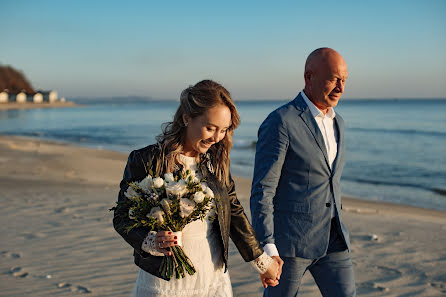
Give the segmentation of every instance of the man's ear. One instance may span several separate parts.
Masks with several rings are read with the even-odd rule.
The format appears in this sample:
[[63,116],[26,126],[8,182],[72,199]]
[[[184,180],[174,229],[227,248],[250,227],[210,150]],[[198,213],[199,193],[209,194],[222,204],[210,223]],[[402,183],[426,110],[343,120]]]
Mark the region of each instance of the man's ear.
[[312,75],[311,71],[305,71],[304,76],[305,84],[307,85],[311,85],[311,79]]

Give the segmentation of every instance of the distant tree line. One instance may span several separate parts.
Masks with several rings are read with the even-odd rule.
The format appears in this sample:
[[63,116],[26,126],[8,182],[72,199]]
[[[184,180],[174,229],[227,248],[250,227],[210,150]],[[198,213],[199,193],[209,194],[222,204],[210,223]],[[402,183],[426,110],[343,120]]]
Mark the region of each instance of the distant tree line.
[[23,91],[29,94],[34,94],[35,92],[32,86],[28,80],[22,72],[17,70],[12,67],[8,65],[0,65],[0,92],[7,89],[9,94],[16,94]]

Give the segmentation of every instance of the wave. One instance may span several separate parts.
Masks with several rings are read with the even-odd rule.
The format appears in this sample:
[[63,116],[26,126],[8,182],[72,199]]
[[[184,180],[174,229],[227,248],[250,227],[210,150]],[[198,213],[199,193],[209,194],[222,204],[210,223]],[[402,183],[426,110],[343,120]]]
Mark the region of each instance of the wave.
[[434,187],[430,187],[422,185],[413,184],[396,182],[377,180],[371,180],[358,178],[348,177],[342,176],[342,180],[354,181],[355,182],[367,184],[376,185],[394,186],[405,187],[421,189],[433,192],[442,196],[446,196],[446,189],[438,188]]
[[422,135],[438,137],[446,137],[446,132],[436,131],[417,130],[415,129],[384,129],[362,128],[348,128],[348,130],[352,131],[356,131],[370,133],[370,132],[375,133],[397,134],[410,135]]

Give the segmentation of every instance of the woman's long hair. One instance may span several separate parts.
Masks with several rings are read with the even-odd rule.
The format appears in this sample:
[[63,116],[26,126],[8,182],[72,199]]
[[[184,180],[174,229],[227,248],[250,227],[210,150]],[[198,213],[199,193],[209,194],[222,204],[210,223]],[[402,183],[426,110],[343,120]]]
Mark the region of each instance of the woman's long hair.
[[163,132],[156,138],[161,150],[161,158],[162,162],[158,162],[156,171],[160,173],[163,167],[167,173],[173,171],[175,165],[182,162],[179,159],[179,155],[183,150],[186,134],[186,127],[183,121],[183,115],[185,114],[192,118],[203,115],[208,110],[218,105],[224,105],[228,107],[231,113],[231,124],[224,138],[217,143],[213,144],[208,151],[211,156],[212,164],[214,168],[214,173],[220,182],[229,185],[229,169],[230,163],[229,154],[232,147],[232,138],[234,129],[240,124],[240,118],[238,112],[232,100],[230,93],[221,85],[211,80],[204,80],[182,91],[180,98],[180,104],[175,114],[172,122],[165,123],[163,126]]

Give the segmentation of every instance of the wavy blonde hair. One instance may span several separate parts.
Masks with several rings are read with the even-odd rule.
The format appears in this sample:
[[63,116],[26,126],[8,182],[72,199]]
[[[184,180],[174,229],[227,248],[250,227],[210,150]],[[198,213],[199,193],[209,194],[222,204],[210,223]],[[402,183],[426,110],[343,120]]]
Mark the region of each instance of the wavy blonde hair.
[[181,163],[179,159],[179,155],[183,150],[186,134],[186,127],[183,121],[183,114],[188,115],[191,119],[202,115],[208,110],[218,105],[224,105],[228,107],[231,113],[231,124],[224,138],[210,147],[208,151],[211,157],[211,161],[214,168],[214,173],[220,182],[229,185],[229,171],[230,161],[229,154],[233,144],[232,139],[234,130],[237,128],[240,122],[240,117],[229,92],[220,84],[211,80],[204,80],[182,91],[180,98],[180,104],[174,116],[173,121],[163,124],[163,132],[156,138],[161,150],[161,161],[157,165],[156,171],[160,173],[163,167],[167,173],[173,171],[175,165]]

